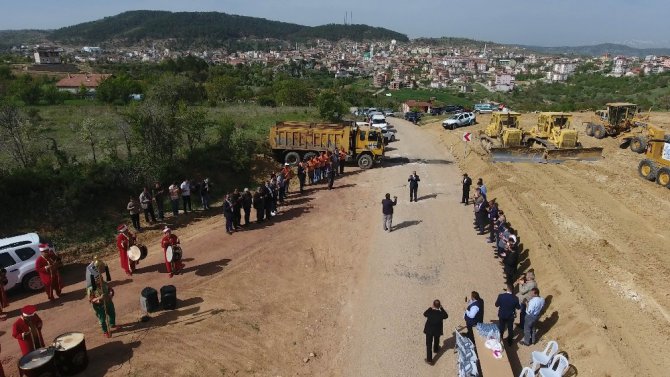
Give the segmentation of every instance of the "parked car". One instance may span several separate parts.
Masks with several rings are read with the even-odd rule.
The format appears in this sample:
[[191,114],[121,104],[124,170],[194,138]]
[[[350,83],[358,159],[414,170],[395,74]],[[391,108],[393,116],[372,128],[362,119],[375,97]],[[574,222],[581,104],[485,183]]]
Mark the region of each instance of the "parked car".
[[406,112],[404,115],[404,119],[411,122],[416,123],[421,120],[421,113],[411,111],[413,112]]
[[0,266],[6,270],[6,275],[8,282],[5,286],[6,290],[19,286],[30,291],[39,291],[43,289],[43,284],[35,270],[35,263],[40,254],[39,250],[40,238],[35,232],[22,235],[0,239]]
[[442,115],[444,112],[444,108],[440,107],[431,107],[429,112],[431,116],[432,115],[436,116],[438,115]]
[[394,111],[390,109],[387,109],[383,111],[384,116],[389,117],[394,117],[395,115]]
[[474,112],[477,113],[491,113],[498,108],[494,105],[489,103],[479,103],[474,105]]
[[386,130],[382,130],[382,134],[384,143],[387,144],[390,142],[394,142],[396,139],[396,132],[397,131],[388,129]]
[[465,110],[463,106],[457,105],[448,105],[443,108],[443,113],[456,113],[461,112]]
[[371,127],[375,127],[380,129],[383,131],[385,131],[390,128],[390,127],[386,121],[386,117],[382,114],[380,113],[375,113],[370,116],[370,125]]
[[475,124],[476,122],[476,115],[471,112],[463,112],[461,113],[455,114],[448,118],[443,121],[442,125],[445,129],[449,129],[453,130],[459,127]]

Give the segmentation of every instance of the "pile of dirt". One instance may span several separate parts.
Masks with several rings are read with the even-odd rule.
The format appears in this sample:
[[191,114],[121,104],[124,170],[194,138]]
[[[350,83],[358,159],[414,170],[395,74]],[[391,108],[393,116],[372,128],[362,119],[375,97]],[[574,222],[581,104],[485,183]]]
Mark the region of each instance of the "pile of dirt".
[[[630,376],[634,369],[637,375],[663,375],[669,360],[664,350],[670,335],[666,325],[670,320],[670,296],[666,293],[670,288],[670,258],[667,245],[670,231],[665,225],[670,219],[670,196],[667,189],[637,177],[637,165],[643,157],[619,146],[619,141],[611,138],[599,140],[585,136],[580,122],[591,119],[589,113],[575,113],[574,118],[584,147],[602,146],[604,159],[594,162],[569,161],[558,165],[530,163],[492,163],[476,138],[466,147],[461,138],[464,132],[477,133],[485,128],[490,116],[479,116],[479,125],[446,132],[437,122],[423,127],[434,134],[443,145],[451,150],[462,170],[475,179],[481,176],[487,185],[490,198],[497,199],[512,225],[519,231],[524,248],[529,250],[530,265],[536,270],[542,294],[551,302],[551,309],[544,316],[542,326],[549,329],[546,339],[555,339],[582,376]],[[670,114],[652,113],[651,123],[670,130]],[[521,121],[522,128],[530,129],[536,118],[536,114],[523,114]]]

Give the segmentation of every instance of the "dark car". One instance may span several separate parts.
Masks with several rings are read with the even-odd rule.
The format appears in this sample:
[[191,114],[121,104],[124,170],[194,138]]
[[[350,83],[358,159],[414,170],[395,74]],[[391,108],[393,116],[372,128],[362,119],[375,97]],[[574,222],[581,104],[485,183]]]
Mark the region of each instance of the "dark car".
[[413,112],[409,112],[405,113],[404,118],[406,120],[411,122],[416,123],[421,119],[421,113],[412,111]]
[[465,110],[463,106],[457,105],[448,105],[443,108],[444,113],[454,113],[461,112]]
[[430,115],[434,115],[434,116],[438,115],[442,115],[445,111],[444,108],[440,107],[431,107],[430,110]]

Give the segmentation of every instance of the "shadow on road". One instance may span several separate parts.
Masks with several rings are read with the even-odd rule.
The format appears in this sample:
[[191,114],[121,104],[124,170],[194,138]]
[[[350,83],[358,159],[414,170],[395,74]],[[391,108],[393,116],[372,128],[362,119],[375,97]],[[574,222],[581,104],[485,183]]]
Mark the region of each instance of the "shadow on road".
[[108,342],[87,351],[89,362],[87,369],[79,375],[94,377],[100,377],[104,376],[121,368],[125,363],[130,361],[134,353],[134,349],[140,345],[141,341],[137,340],[126,344],[121,341],[114,341]]
[[423,159],[419,158],[397,157],[388,157],[383,160],[382,165],[384,167],[403,165],[412,163],[423,164],[452,164],[453,161],[442,159]]
[[404,221],[394,226],[393,225],[393,230],[396,231],[405,228],[420,224],[423,221],[421,220],[413,220],[409,221]]

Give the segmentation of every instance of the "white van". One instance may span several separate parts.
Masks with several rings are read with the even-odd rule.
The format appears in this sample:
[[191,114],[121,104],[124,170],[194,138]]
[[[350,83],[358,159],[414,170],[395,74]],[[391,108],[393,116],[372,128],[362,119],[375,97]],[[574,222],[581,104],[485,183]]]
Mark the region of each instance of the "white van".
[[40,291],[44,287],[38,274],[35,270],[35,261],[40,255],[39,249],[40,239],[36,233],[30,233],[22,235],[0,239],[0,266],[6,270],[6,277],[8,281],[4,288],[8,290],[20,285],[25,289],[31,291]]

